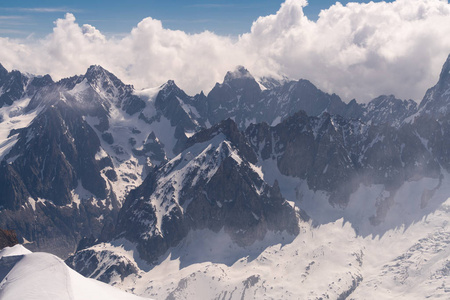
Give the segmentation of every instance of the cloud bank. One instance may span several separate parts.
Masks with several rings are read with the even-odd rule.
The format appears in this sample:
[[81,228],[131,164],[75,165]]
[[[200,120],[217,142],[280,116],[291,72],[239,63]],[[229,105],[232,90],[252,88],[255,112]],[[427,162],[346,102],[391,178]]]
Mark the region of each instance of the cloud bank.
[[450,6],[447,1],[433,0],[399,0],[389,3],[382,2],[362,4],[350,3],[345,6],[338,3],[321,12],[316,22],[310,20],[303,14],[303,9],[307,4],[306,0],[286,0],[276,14],[257,18],[249,31],[236,39],[217,35],[208,31],[198,34],[188,34],[182,31],[165,29],[159,20],[145,18],[123,38],[108,38],[91,25],[77,23],[74,15],[69,13],[62,19],[57,19],[52,33],[40,40],[16,40],[0,37],[0,61],[7,69],[17,69],[36,74],[50,73],[55,79],[84,73],[89,65],[98,64],[110,70],[127,83],[132,83],[138,88],[157,86],[173,78],[180,87],[192,94],[211,89],[216,82],[221,82],[226,72],[238,65],[245,65],[255,76],[276,76],[285,75],[292,79],[306,78],[325,91],[337,93],[346,100],[354,98],[364,103],[381,94],[394,94],[399,98],[421,100],[427,88],[435,84],[439,75],[440,69],[450,51]]

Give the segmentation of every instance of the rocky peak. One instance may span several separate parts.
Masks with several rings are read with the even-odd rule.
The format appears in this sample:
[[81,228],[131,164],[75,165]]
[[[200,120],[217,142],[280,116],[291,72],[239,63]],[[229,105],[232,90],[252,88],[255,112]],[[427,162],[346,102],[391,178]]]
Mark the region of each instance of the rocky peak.
[[327,111],[333,114],[345,115],[346,105],[340,98],[340,97],[334,94],[329,94],[322,91],[309,81],[301,78],[299,81],[295,82],[296,81],[289,82],[279,88],[282,95],[282,99],[287,99],[281,101],[280,106],[284,107],[284,111],[289,111],[289,116],[300,110],[304,110],[309,116],[319,116],[322,112]]
[[54,84],[54,82],[50,75],[46,74],[48,75],[33,77],[26,88],[26,94],[31,97],[35,95],[37,91],[45,87],[50,86]]
[[[145,102],[133,93],[134,89],[132,85],[127,85],[125,84],[113,74],[97,64],[89,67],[85,75],[73,77],[63,81],[61,84],[70,90],[74,90],[73,94],[76,96],[80,91],[85,94],[92,94],[83,97],[90,100],[89,103],[83,103],[90,106],[103,107],[103,110],[108,111],[112,105],[123,110],[130,115],[140,112],[146,106]],[[95,103],[93,106],[91,99],[96,99]]]
[[176,84],[174,81],[175,80],[168,80],[166,83],[161,86],[161,89],[157,97],[157,98],[161,100],[166,99],[170,96],[172,95],[177,96],[187,96]]
[[450,54],[447,59],[442,68],[440,75],[439,80],[436,86],[434,87],[442,94],[443,94],[447,95],[447,99],[449,98],[450,90]]
[[254,79],[254,78],[246,68],[240,65],[236,67],[234,71],[228,71],[224,78],[224,83],[229,83],[233,81],[233,80],[242,79]]
[[68,90],[69,90],[73,89],[76,85],[84,80],[84,76],[80,75],[76,75],[71,77],[65,78],[63,78],[57,82],[57,85]]
[[447,83],[445,84],[450,84],[450,54],[447,58],[446,62],[445,62],[441,71],[438,83],[439,84],[443,85],[441,84]]
[[208,119],[211,124],[216,124],[225,119],[230,118],[234,119],[241,129],[245,129],[248,125],[255,109],[258,104],[257,102],[261,99],[261,88],[252,75],[244,67],[240,66],[233,71],[227,73],[222,84],[217,83],[207,96],[207,109]]
[[171,88],[173,87],[178,88],[174,80],[169,80],[163,85],[165,89],[166,88]]
[[55,83],[54,82],[50,75],[47,74],[43,76],[38,76],[34,77],[30,83],[30,85],[37,87],[42,87],[48,85]]
[[358,103],[355,99],[353,99],[346,105],[345,117],[350,118],[356,119],[361,117],[363,114],[365,108],[364,108],[363,104]]
[[237,91],[242,90],[244,93],[244,95],[248,97],[250,95],[245,95],[245,89],[246,90],[250,90],[254,93],[255,91],[260,92],[261,90],[259,85],[254,78],[247,69],[242,66],[238,66],[234,71],[228,71],[225,77],[223,84],[229,86],[233,89]]
[[8,73],[8,71],[4,68],[2,64],[0,64],[0,78],[6,76]]
[[91,65],[87,70],[84,76],[87,80],[91,81],[95,79],[110,75],[113,75],[110,73],[102,67],[98,65]]
[[101,95],[109,97],[120,98],[124,97],[129,91],[132,87],[125,84],[113,74],[108,71],[102,67],[97,65],[92,65],[94,66],[90,66],[84,76],[87,81],[94,89],[97,92]]
[[208,129],[203,130],[197,133],[186,141],[185,149],[190,147],[195,144],[204,142],[208,141],[212,139],[217,135],[222,134],[238,148],[240,155],[244,156],[247,160],[253,163],[256,163],[257,159],[256,155],[251,148],[250,144],[249,144],[244,136],[239,130],[236,123],[231,119],[229,118],[221,122]]
[[449,56],[444,64],[440,75],[439,80],[436,85],[428,90],[419,106],[420,113],[430,113],[436,117],[440,116],[445,115],[449,112],[450,106],[450,54]]
[[177,138],[184,136],[185,130],[192,130],[197,129],[198,125],[195,119],[198,117],[192,105],[194,101],[193,97],[188,96],[185,92],[178,87],[173,80],[170,80],[162,86],[155,100],[155,108],[161,111],[164,116],[171,121],[171,126],[177,126],[178,128]]
[[412,115],[417,112],[417,103],[412,100],[402,100],[398,99],[393,95],[382,95],[372,100],[366,105],[365,110],[362,117],[363,121],[372,124],[381,124],[385,123],[390,124],[397,127],[408,117]]
[[23,95],[25,91],[27,84],[29,80],[28,76],[27,76],[16,70],[10,71],[12,72],[7,72],[2,66],[0,69],[0,108],[5,104],[10,105],[16,100],[20,99]]

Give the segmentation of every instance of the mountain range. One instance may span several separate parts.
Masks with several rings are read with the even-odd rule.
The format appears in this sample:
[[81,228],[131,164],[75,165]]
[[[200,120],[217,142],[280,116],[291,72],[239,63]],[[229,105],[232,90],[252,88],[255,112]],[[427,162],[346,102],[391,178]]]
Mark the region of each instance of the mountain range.
[[[443,67],[438,83],[427,91],[419,105],[412,100],[400,100],[391,95],[377,97],[365,105],[353,100],[346,103],[337,95],[324,93],[307,80],[294,81],[270,78],[255,79],[242,65],[226,74],[222,83],[217,83],[208,94],[188,95],[171,80],[157,88],[137,90],[100,66],[90,66],[86,73],[54,82],[50,76],[34,76],[0,68],[0,228],[15,229],[20,240],[28,249],[53,253],[65,259],[67,264],[82,274],[146,296],[173,299],[193,297],[199,287],[191,275],[181,272],[178,282],[169,284],[166,292],[143,289],[137,282],[149,283],[148,276],[157,274],[158,267],[175,268],[170,262],[178,258],[179,270],[192,268],[208,261],[215,263],[207,273],[217,278],[222,263],[231,271],[223,271],[224,281],[240,268],[247,269],[252,263],[261,266],[265,256],[275,260],[276,246],[282,244],[289,258],[302,249],[301,243],[316,243],[303,236],[314,228],[329,227],[343,219],[344,235],[353,233],[362,238],[384,234],[402,226],[412,226],[437,210],[446,200],[450,166],[450,55]],[[327,295],[343,300],[355,291],[363,280],[361,248],[351,246],[356,250],[347,257],[354,266]],[[276,293],[259,294],[277,281],[268,281],[262,272],[239,280],[239,297],[254,288],[254,298],[280,298],[283,293],[276,287]],[[233,289],[199,279],[203,284],[217,287],[206,298],[232,298]],[[248,257],[239,267],[234,267],[242,257]],[[306,254],[316,251],[305,246]],[[287,293],[288,298],[299,296]]]

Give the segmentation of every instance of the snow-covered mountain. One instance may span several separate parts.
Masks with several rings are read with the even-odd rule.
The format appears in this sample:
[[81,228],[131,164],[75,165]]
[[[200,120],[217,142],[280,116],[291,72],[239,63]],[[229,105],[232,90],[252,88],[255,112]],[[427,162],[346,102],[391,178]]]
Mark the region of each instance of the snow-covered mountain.
[[240,245],[249,245],[263,238],[268,231],[286,231],[294,235],[298,233],[297,219],[295,210],[281,195],[276,183],[273,187],[266,183],[260,170],[251,162],[256,163],[256,157],[232,120],[228,119],[205,131],[200,132],[189,139],[187,144],[192,144],[165,165],[151,173],[140,187],[129,194],[119,215],[116,231],[118,237],[124,237],[128,240],[137,243],[140,256],[150,262],[156,261],[169,247],[175,246],[192,230],[207,228],[216,232],[223,230],[228,233],[233,241]]
[[168,84],[158,88],[136,92],[133,87],[124,84],[112,74],[98,66],[91,66],[85,75],[64,79],[56,83],[50,80],[39,88],[29,89],[30,84],[26,85],[22,93],[11,105],[1,108],[2,119],[0,152],[2,161],[0,169],[0,186],[2,191],[0,224],[5,228],[14,227],[21,237],[33,243],[28,246],[65,256],[74,250],[81,237],[108,235],[106,224],[114,224],[117,213],[129,191],[142,183],[145,176],[151,169],[174,156],[173,150],[178,140],[179,132],[195,130],[186,123],[180,124],[179,114],[171,115],[157,105],[158,95],[170,96]]
[[[224,231],[197,230],[190,232],[182,242],[168,251],[154,266],[140,259],[135,245],[123,239],[96,245],[80,252],[78,264],[88,273],[89,267],[93,278],[107,281],[122,289],[147,297],[159,299],[237,299],[442,299],[448,298],[449,227],[448,223],[450,202],[440,198],[450,193],[448,186],[428,203],[432,208],[420,212],[420,202],[407,197],[414,194],[414,188],[404,192],[398,199],[402,207],[388,213],[388,217],[393,225],[400,217],[402,222],[409,220],[406,224],[379,234],[365,236],[358,234],[352,226],[356,221],[342,218],[316,226],[309,222],[300,221],[300,232],[296,237],[286,234],[267,234],[263,240],[246,247],[237,246]],[[368,197],[378,194],[381,190],[372,187],[360,192]],[[131,271],[122,278],[116,275],[118,265]],[[422,182],[412,184],[426,187],[430,183]]]
[[33,253],[26,249],[20,245],[6,248],[0,251],[0,298],[7,300],[49,300],[53,299],[62,300],[108,299],[127,300],[135,300],[144,299],[95,280],[85,278],[71,269],[59,258],[53,255],[45,253]]
[[[395,241],[385,236],[389,234],[402,240],[400,228],[411,228],[411,234],[426,240],[428,234],[440,236],[439,226],[446,228],[439,216],[428,226],[424,218],[445,213],[450,171],[450,129],[447,110],[450,98],[447,60],[437,85],[428,91],[420,105],[390,96],[380,96],[367,104],[345,103],[337,96],[324,93],[307,80],[298,81],[263,79],[259,82],[242,66],[231,72],[207,94],[187,95],[171,80],[159,87],[137,91],[100,66],[91,66],[85,74],[53,82],[49,76],[39,77],[1,69],[0,84],[3,104],[0,108],[0,227],[15,229],[28,248],[49,251],[65,257],[77,250],[66,262],[83,275],[120,286],[135,293],[160,298],[324,298],[343,299],[358,291],[364,278],[378,279],[378,263],[371,260],[363,265],[363,258],[376,252],[377,246]],[[382,263],[389,264],[398,256],[408,255],[421,240],[411,238],[407,249],[397,245]],[[305,287],[311,294],[288,284],[284,274],[305,279]],[[337,271],[326,274],[327,264],[333,265]],[[373,236],[380,236],[380,244],[370,242]],[[396,275],[386,283],[396,285]],[[345,247],[342,252],[336,252],[334,247]],[[436,258],[440,265],[445,256]]]

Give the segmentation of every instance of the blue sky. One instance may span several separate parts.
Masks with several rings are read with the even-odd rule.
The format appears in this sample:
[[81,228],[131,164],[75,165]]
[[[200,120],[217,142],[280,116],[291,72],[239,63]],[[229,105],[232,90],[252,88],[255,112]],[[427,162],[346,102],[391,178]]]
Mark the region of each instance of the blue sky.
[[[0,36],[24,38],[33,34],[34,37],[41,37],[51,32],[56,18],[62,18],[66,12],[72,12],[76,17],[78,23],[82,24],[86,23],[94,26],[108,36],[114,35],[118,36],[129,32],[140,21],[146,17],[151,17],[162,21],[165,28],[182,30],[189,33],[196,33],[209,30],[221,35],[228,35],[235,36],[249,31],[252,22],[260,16],[264,16],[275,13],[280,7],[282,0],[249,0],[245,1],[231,0],[198,0],[194,1],[178,0],[163,1],[157,0],[135,0],[131,1],[95,0],[62,1],[58,0],[44,0],[40,1],[32,0],[2,0],[0,6]],[[310,0],[308,5],[304,10],[309,19],[316,20],[321,9],[326,9],[336,2],[332,0]],[[344,0],[342,4],[349,2]]]

